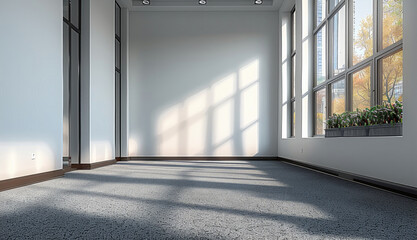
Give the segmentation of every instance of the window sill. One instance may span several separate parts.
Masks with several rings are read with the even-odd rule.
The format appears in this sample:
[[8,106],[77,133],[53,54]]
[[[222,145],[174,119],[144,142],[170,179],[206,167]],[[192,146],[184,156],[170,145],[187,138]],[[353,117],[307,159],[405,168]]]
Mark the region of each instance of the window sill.
[[397,137],[403,135],[403,126],[401,122],[396,124],[384,124],[380,125],[362,126],[349,127],[345,128],[341,128],[325,129],[326,134],[325,135],[326,138],[355,137],[372,137],[376,138],[383,137]]

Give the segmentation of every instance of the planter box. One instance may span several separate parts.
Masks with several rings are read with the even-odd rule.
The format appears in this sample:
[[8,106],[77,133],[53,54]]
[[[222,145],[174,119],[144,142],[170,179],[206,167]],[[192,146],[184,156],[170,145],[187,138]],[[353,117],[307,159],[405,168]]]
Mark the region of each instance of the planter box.
[[325,129],[325,136],[326,138],[337,137],[343,137],[343,129],[341,128],[332,128],[328,129]]
[[346,137],[361,137],[368,136],[369,134],[369,127],[367,126],[354,126],[356,127],[351,127],[343,128],[343,136]]
[[369,126],[369,136],[402,136],[402,123],[398,123],[393,125],[392,124],[388,124],[378,125]]

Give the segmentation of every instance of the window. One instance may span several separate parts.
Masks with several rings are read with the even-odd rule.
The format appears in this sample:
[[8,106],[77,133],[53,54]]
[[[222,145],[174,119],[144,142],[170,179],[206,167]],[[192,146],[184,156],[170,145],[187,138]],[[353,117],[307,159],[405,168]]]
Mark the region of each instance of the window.
[[346,17],[345,13],[346,11],[344,5],[330,20],[330,26],[332,30],[331,42],[332,50],[332,54],[330,60],[333,64],[332,65],[332,76],[335,76],[345,71],[346,49],[346,26],[345,21]]
[[381,83],[382,89],[382,101],[388,103],[395,103],[395,101],[402,101],[403,95],[403,69],[402,65],[403,59],[403,54],[402,50],[383,58],[380,63],[381,70],[381,74],[380,79],[383,82]]
[[326,28],[324,25],[317,33],[315,36],[316,50],[315,54],[316,58],[316,64],[315,71],[316,75],[315,80],[315,86],[319,85],[325,81],[327,77],[326,76],[327,69],[326,62]]
[[116,1],[115,6],[115,69],[116,73],[121,73],[121,8],[120,6]]
[[373,55],[373,28],[374,30],[373,21],[373,0],[362,0],[358,1],[353,1],[352,6],[353,4],[351,19],[352,24],[353,28],[352,55],[352,65],[354,65],[369,57]]
[[329,3],[330,11],[334,9],[337,5],[340,1],[341,3],[341,0],[329,0]]
[[291,136],[294,137],[295,135],[295,122],[296,116],[295,101],[294,101],[292,102],[291,103],[291,111],[292,109],[291,117],[292,121],[291,122]]
[[343,79],[335,82],[330,85],[331,97],[331,110],[330,114],[339,114],[345,112],[346,108],[346,96],[345,79]]
[[[315,0],[314,41],[314,82],[313,86],[314,98],[314,110],[315,135],[322,135],[328,115],[367,108],[384,103],[392,103],[403,100],[403,58],[402,45],[403,29],[402,25],[403,13],[403,7],[402,0]],[[328,111],[325,106],[329,106]]]
[[64,164],[71,156],[71,161],[75,163],[79,162],[80,156],[80,143],[79,139],[80,131],[79,121],[80,112],[80,52],[81,17],[81,4],[80,0],[63,0],[63,120],[63,150]]
[[291,44],[291,50],[292,48],[291,55],[291,84],[290,89],[291,87],[291,95],[290,104],[291,108],[290,123],[291,128],[290,133],[290,137],[295,137],[295,124],[296,120],[295,103],[295,87],[296,83],[295,85],[296,57],[296,13],[295,6],[293,10],[291,13]]
[[317,26],[325,19],[326,15],[326,0],[317,0],[316,3],[316,19],[315,26]]
[[295,99],[295,79],[296,63],[296,57],[295,52],[291,59],[291,66],[292,64],[291,69],[291,98],[295,100],[294,97]]
[[326,127],[326,122],[325,124],[326,116],[326,89],[324,88],[315,92],[315,120],[315,131],[316,135],[322,135],[324,134],[324,130]]
[[121,37],[121,8],[119,4],[115,1],[115,107],[116,105],[115,112],[115,136],[116,156],[121,156],[121,94]]
[[352,74],[352,110],[358,110],[356,109],[362,110],[371,106],[371,73],[370,69],[372,67],[368,66]]
[[292,28],[291,33],[292,31],[292,52],[295,52],[296,48],[296,36],[295,38],[296,34],[296,12],[295,8],[294,8],[291,15],[292,15],[291,17],[292,25],[291,23]]
[[403,36],[403,29],[402,25],[403,13],[402,0],[383,0],[382,2],[383,16],[382,33],[382,37],[383,49],[401,40]]

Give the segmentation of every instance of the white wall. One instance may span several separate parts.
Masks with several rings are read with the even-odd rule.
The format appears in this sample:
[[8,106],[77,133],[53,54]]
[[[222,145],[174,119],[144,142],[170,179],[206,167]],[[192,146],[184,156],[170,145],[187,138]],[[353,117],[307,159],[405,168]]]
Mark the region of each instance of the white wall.
[[82,76],[82,89],[81,100],[82,104],[81,113],[81,138],[82,154],[81,163],[92,163],[101,161],[110,160],[115,158],[115,25],[115,4],[114,0],[92,0],[88,1],[83,1],[83,9],[82,48],[81,62],[82,66],[81,72]]
[[[62,24],[62,1],[50,0],[14,0],[12,1],[2,1],[0,12],[0,27],[3,33],[0,39],[0,151],[0,180],[55,170],[62,169],[63,129],[63,62],[62,44],[63,39]],[[31,153],[35,153],[36,160],[32,160]]]
[[251,156],[255,155],[266,156],[277,156],[277,101],[278,17],[278,12],[131,12],[129,20],[130,31],[129,44],[129,105],[128,156]]
[[[417,102],[417,82],[415,78],[417,71],[415,65],[417,61],[417,49],[414,45],[417,41],[417,32],[415,25],[417,18],[414,9],[417,9],[417,2],[412,0],[404,0],[404,40],[403,44],[404,52],[404,129],[403,137],[334,138],[330,139],[309,137],[311,129],[311,104],[301,107],[301,88],[297,87],[296,98],[297,119],[296,126],[296,137],[292,139],[282,139],[282,127],[279,127],[278,150],[278,156],[311,164],[366,176],[405,185],[417,187],[417,126],[417,105],[413,103]],[[300,86],[303,80],[307,83],[311,83],[312,77],[312,62],[301,58],[302,54],[311,57],[311,53],[303,52],[312,48],[312,37],[311,30],[301,38],[302,33],[301,24],[301,15],[308,16],[305,12],[302,13],[302,3],[312,0],[297,0],[297,37],[297,65],[296,86]],[[287,11],[280,13],[282,20],[280,24],[284,30],[289,16]],[[307,117],[309,125],[302,130],[302,110]],[[307,95],[306,99],[311,103],[311,96]],[[282,59],[280,54],[280,63],[285,59],[285,52]],[[281,90],[279,100],[281,107],[282,99]],[[280,106],[280,119],[282,119],[283,113]],[[291,3],[283,5],[291,8]],[[285,73],[281,78],[286,78]],[[279,64],[281,70],[283,65]]]
[[90,36],[90,56],[91,60],[90,71],[90,135],[90,163],[106,160],[110,160],[115,158],[115,26],[115,4],[114,0],[91,0],[90,11],[91,15]]

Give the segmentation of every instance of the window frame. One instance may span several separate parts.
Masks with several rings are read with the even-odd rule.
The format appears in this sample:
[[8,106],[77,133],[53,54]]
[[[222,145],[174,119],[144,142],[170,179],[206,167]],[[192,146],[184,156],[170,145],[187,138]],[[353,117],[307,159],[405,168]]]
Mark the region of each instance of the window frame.
[[[115,23],[114,21],[115,27],[115,73],[114,77],[115,89],[115,110],[114,108],[115,114],[115,145],[116,153],[115,153],[117,157],[121,157],[122,131],[121,125],[122,120],[122,116],[121,112],[122,106],[121,107],[122,99],[122,86],[121,82],[122,78],[122,36],[121,38],[122,32],[122,9],[118,1],[115,1]],[[119,28],[119,32],[117,31],[117,27]]]
[[374,71],[374,67],[371,60],[369,60],[365,62],[361,62],[361,64],[348,74],[348,83],[347,81],[348,88],[350,95],[349,99],[349,103],[346,109],[346,111],[356,111],[356,109],[353,109],[353,75],[369,67],[370,69],[370,88],[371,93],[370,102],[370,107],[371,107],[377,104],[375,104],[374,94],[374,90],[375,88],[373,78],[374,80],[374,74],[373,76]]
[[349,81],[346,77],[345,79],[345,75],[341,75],[339,74],[337,78],[332,79],[327,85],[327,93],[326,98],[328,98],[327,103],[327,108],[328,114],[327,112],[327,117],[331,116],[333,114],[332,112],[333,102],[330,96],[332,96],[332,88],[331,86],[336,83],[343,80],[345,81],[345,111],[348,111],[348,107],[347,94],[348,96],[347,90],[349,89],[348,85]]
[[[294,111],[296,108],[296,90],[295,85],[296,61],[297,59],[296,54],[297,50],[296,45],[296,6],[294,6],[291,11],[290,19],[291,23],[291,40],[290,69],[290,84],[289,82],[290,89],[289,102],[288,106],[290,115],[289,120],[289,138],[294,138],[296,137],[295,130],[296,132],[295,126]],[[296,115],[295,113],[295,117],[296,119]]]
[[[370,105],[373,106],[382,104],[382,83],[380,79],[382,72],[381,60],[402,50],[403,48],[403,38],[387,47],[383,48],[382,27],[383,29],[383,0],[372,0],[373,8],[373,55],[353,65],[351,61],[353,56],[353,0],[342,0],[331,10],[329,0],[326,0],[326,13],[324,19],[317,26],[317,0],[314,0],[313,5],[314,10],[313,29],[313,85],[312,92],[314,97],[318,91],[326,87],[326,117],[331,116],[331,84],[340,80],[345,79],[345,107],[346,111],[352,111],[353,96],[352,79],[353,74],[370,65],[371,97]],[[333,61],[331,62],[334,50],[332,45],[334,33],[330,23],[333,18],[343,7],[345,5],[345,24],[346,28],[345,45],[345,70],[333,76]],[[325,41],[326,51],[326,55],[324,58],[326,62],[326,80],[318,85],[316,73],[317,71],[317,48],[316,35],[322,28],[326,28],[326,37]],[[318,136],[324,136],[316,134],[316,112],[316,100],[313,96],[313,137]]]
[[[317,96],[316,94],[320,91],[324,90],[326,99],[325,103],[326,105],[324,108],[326,118],[327,117],[329,113],[328,109],[329,109],[328,103],[329,85],[326,85],[322,86],[315,91],[313,93],[313,116],[314,136],[312,137],[317,137],[324,136],[320,134],[316,134],[317,130],[317,117],[316,119],[317,113],[317,103],[316,105]],[[328,119],[324,119],[325,122]]]
[[[81,121],[81,70],[81,46],[82,10],[82,0],[78,1],[78,8],[73,8],[71,0],[67,0],[68,4],[68,19],[63,12],[63,24],[66,24],[68,27],[68,56],[63,53],[63,58],[68,57],[68,110],[69,117],[68,124],[68,156],[62,156],[65,157],[72,157],[72,163],[75,163],[74,159],[78,159],[77,163],[81,163],[81,129],[80,125]],[[73,78],[73,74],[72,73],[74,68],[73,63],[72,46],[73,48],[73,38],[72,40],[73,30],[78,36],[78,66],[74,66],[78,68],[78,83],[77,87],[78,89],[77,98],[73,98],[75,94],[71,91]],[[76,119],[77,122],[72,122],[70,117],[74,112],[71,111],[72,101],[75,99],[78,101],[77,111],[75,112],[78,116]],[[71,13],[73,9],[77,9],[78,14],[77,18],[78,26],[73,24],[72,13]],[[76,157],[71,155],[73,147],[71,143],[71,138],[76,138],[76,144],[74,144],[78,149],[74,150],[77,152]],[[72,124],[78,126],[77,136],[71,132],[71,128]],[[65,97],[65,86],[63,86],[64,96]],[[63,31],[65,31],[67,30],[63,27]],[[63,76],[63,84],[64,80],[65,76]],[[65,36],[63,32],[63,38]]]
[[387,54],[382,55],[375,59],[376,63],[375,64],[378,68],[376,73],[377,78],[378,78],[376,83],[377,85],[377,91],[378,91],[376,100],[377,104],[382,104],[383,102],[383,84],[382,80],[383,68],[382,60],[386,58],[396,54],[400,52],[402,52],[402,54],[404,54],[403,50],[403,46],[397,46],[394,48]]
[[[327,60],[328,60],[327,72],[328,76],[325,76],[329,79],[334,79],[339,77],[339,76],[344,74],[348,68],[348,64],[350,63],[346,62],[349,60],[348,53],[348,39],[347,35],[348,27],[348,19],[347,14],[348,16],[348,11],[346,5],[342,4],[343,5],[340,5],[339,4],[334,7],[332,11],[335,10],[337,11],[331,13],[333,14],[329,17],[327,27],[328,29],[326,34],[327,34],[328,49],[327,50],[328,56]],[[333,64],[332,65],[328,64],[331,62],[334,63],[334,27],[335,23],[334,19],[339,12],[343,9],[344,6],[345,8],[345,42],[344,46],[345,50],[345,69],[337,74],[335,74]]]

